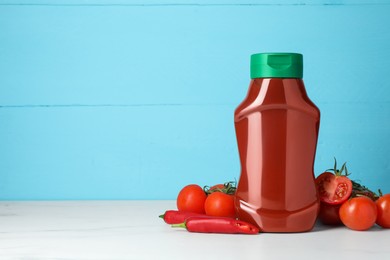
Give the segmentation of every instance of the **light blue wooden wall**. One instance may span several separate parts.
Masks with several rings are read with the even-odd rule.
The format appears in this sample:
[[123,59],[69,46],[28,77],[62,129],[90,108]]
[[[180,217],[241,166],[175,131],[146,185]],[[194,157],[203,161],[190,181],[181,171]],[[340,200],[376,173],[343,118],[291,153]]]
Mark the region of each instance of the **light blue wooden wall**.
[[344,1],[308,0],[250,1],[226,0],[171,1],[95,0],[50,1],[38,0],[1,1],[0,6],[0,199],[174,199],[179,189],[189,183],[208,185],[238,178],[240,170],[233,123],[233,111],[245,96],[249,82],[249,57],[252,53],[274,51],[300,52],[304,54],[304,78],[309,96],[321,108],[322,118],[315,168],[317,174],[333,165],[334,155],[341,163],[347,160],[353,178],[372,188],[390,192],[390,122],[390,1],[349,0]]

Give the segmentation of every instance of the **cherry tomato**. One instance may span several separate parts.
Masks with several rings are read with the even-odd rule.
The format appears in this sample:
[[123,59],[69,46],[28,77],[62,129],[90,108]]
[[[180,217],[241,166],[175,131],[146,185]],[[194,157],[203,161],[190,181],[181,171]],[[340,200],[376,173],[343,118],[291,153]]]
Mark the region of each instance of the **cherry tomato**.
[[342,175],[335,175],[330,172],[324,172],[316,178],[316,183],[320,198],[321,202],[328,203],[326,204],[336,205],[341,204],[347,200],[350,196],[352,192],[352,184],[351,180],[347,177]]
[[208,196],[205,202],[205,210],[206,214],[212,216],[225,217],[229,217],[234,218],[235,214],[234,199],[232,195],[229,195],[222,192],[214,192],[209,195]]
[[378,199],[376,200],[377,212],[378,213],[376,223],[382,227],[385,228],[390,228],[390,194],[385,194]]
[[216,184],[209,188],[209,191],[212,192],[216,190],[219,191],[217,190],[222,190],[226,187],[225,186],[224,184]]
[[321,203],[318,218],[323,224],[328,225],[338,225],[342,224],[342,223],[339,216],[339,210],[341,206],[342,205],[330,205],[325,203]]
[[204,189],[208,195],[214,192],[222,192],[230,195],[234,195],[236,190],[236,183],[234,182],[227,182],[223,184],[216,184],[210,187],[206,186],[205,185]]
[[192,212],[196,213],[203,214],[205,213],[204,204],[207,196],[203,189],[198,185],[194,184],[192,184],[185,186],[179,193],[177,199],[177,207],[179,211],[183,211]]
[[351,229],[360,231],[367,230],[372,227],[375,223],[377,216],[377,208],[375,202],[369,198],[364,196],[359,196],[361,197],[356,197],[349,200],[343,203],[340,208],[339,212],[340,218],[344,225]]

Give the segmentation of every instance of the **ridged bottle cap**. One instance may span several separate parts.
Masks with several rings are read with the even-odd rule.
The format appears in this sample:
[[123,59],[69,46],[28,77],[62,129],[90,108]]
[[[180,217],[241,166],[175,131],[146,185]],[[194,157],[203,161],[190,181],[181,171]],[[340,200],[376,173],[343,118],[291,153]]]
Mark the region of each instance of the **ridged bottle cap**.
[[258,53],[251,55],[251,61],[250,68],[251,78],[303,78],[303,55],[298,53]]

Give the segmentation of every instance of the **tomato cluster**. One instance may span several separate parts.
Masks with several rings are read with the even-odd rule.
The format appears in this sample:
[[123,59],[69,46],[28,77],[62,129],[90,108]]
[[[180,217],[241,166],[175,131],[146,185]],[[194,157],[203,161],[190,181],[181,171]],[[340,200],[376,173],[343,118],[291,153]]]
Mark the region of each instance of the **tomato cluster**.
[[178,195],[177,200],[177,207],[179,211],[183,211],[204,214],[211,216],[235,218],[234,195],[235,189],[235,185],[232,181],[224,184],[218,184],[211,187],[206,186],[203,188],[196,184],[192,184],[188,185],[181,189]]
[[345,162],[340,170],[337,169],[337,164],[335,160],[334,169],[327,170],[316,178],[316,183],[321,203],[319,215],[319,220],[323,223],[329,225],[338,225],[343,224],[353,230],[361,231],[370,229],[375,223],[384,228],[390,228],[390,194],[382,195],[379,196],[367,188],[350,179]]
[[256,226],[236,218],[234,202],[234,196],[236,189],[236,182],[228,182],[224,184],[218,184],[211,187],[207,186],[203,188],[196,184],[191,184],[184,187],[180,190],[177,199],[177,206],[178,210],[168,210],[163,214],[158,216],[173,227],[179,227],[186,228],[188,232],[209,233],[242,234],[258,234],[260,231]]
[[[340,169],[337,169],[337,164],[335,159],[334,168],[327,170],[316,178],[316,183],[321,203],[318,217],[321,222],[328,225],[344,225],[351,229],[360,231],[367,230],[376,224],[384,228],[390,228],[390,194],[378,195],[362,185],[350,179],[348,171],[345,162]],[[180,217],[180,223],[187,219],[187,214],[198,214],[216,217],[221,217],[236,218],[234,202],[234,196],[236,189],[236,184],[233,182],[228,182],[224,184],[218,184],[211,187],[206,186],[202,187],[196,184],[190,184],[181,189],[177,198],[177,207],[179,211],[173,212],[174,218]],[[164,218],[167,222],[169,214]]]

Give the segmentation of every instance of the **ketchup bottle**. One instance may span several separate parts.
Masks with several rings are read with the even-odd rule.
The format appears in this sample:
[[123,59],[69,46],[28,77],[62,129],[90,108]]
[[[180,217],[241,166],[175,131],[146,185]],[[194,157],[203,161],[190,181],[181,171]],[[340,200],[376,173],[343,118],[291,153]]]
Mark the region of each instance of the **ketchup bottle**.
[[312,230],[319,210],[319,199],[316,188],[313,169],[319,128],[320,111],[308,97],[302,80],[303,70],[303,58],[301,54],[295,53],[259,53],[251,56],[251,80],[247,96],[235,111],[235,126],[241,166],[241,173],[236,192],[235,201],[236,209],[239,219],[254,224],[264,232],[302,232]]

